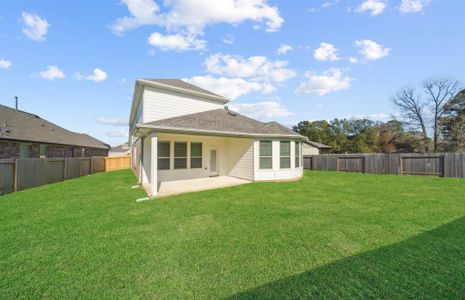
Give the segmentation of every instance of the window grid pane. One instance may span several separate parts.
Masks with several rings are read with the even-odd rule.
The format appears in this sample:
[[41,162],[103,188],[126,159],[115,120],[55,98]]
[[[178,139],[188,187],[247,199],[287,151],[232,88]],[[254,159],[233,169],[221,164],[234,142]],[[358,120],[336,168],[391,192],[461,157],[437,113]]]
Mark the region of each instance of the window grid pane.
[[286,141],[288,142],[280,142],[280,155],[283,156],[290,156],[290,142]]
[[260,169],[272,169],[272,158],[270,157],[260,157]]
[[259,159],[259,169],[272,169],[272,142],[270,141],[260,141],[259,147],[260,145],[259,154],[260,158]]
[[174,169],[186,169],[187,167],[187,143],[185,142],[175,142],[174,151],[175,151],[174,158]]
[[290,157],[281,157],[280,160],[280,168],[282,169],[286,169],[290,168]]
[[202,166],[202,144],[200,143],[191,143],[191,160],[190,158],[191,163],[190,168],[201,168]]
[[296,168],[300,167],[300,142],[296,142],[295,147],[295,166]]
[[161,157],[165,158],[169,158],[170,156],[170,142],[159,142],[157,148],[158,148],[158,152],[157,156],[160,158]]
[[170,168],[170,159],[168,158],[159,158],[158,161],[158,170],[169,170]]

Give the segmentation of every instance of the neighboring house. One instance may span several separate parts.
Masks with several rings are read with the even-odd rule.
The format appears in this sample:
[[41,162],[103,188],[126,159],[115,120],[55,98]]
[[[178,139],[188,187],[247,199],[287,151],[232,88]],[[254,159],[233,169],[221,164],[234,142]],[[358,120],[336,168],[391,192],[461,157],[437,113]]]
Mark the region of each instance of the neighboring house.
[[111,147],[108,154],[110,156],[121,156],[130,155],[130,148],[128,143],[125,143],[118,146],[112,147]]
[[311,141],[304,141],[302,150],[303,154],[303,156],[311,155],[328,154],[331,148],[332,147],[322,144]]
[[133,159],[133,166],[140,181],[151,196],[156,196],[161,182],[216,176],[230,176],[255,181],[291,180],[299,178],[303,175],[301,143],[307,139],[277,122],[264,123],[230,111],[227,107],[228,99],[180,80],[163,79],[159,80],[140,79],[136,81],[130,118],[130,141]]
[[33,114],[13,109],[6,106],[0,105],[0,159],[30,158],[51,157],[77,157],[106,156],[110,146],[88,135],[76,133],[65,129],[47,121]]

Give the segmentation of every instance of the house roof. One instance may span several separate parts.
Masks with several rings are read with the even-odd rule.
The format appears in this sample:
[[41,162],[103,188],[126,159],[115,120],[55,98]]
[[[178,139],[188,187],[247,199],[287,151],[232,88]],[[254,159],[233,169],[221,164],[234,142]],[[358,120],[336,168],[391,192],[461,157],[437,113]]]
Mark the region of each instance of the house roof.
[[39,117],[39,116],[29,113],[13,109],[6,106],[0,105],[0,139],[18,140],[22,141],[55,144],[78,146],[93,148],[108,149],[110,146],[86,134],[76,133],[65,129]]
[[193,92],[197,92],[207,94],[209,95],[223,98],[223,97],[219,95],[189,83],[180,79],[142,79],[150,82],[157,83],[176,88],[178,88],[186,90]]
[[227,109],[218,109],[175,117],[137,125],[141,128],[148,128],[157,129],[161,131],[170,131],[224,135],[248,136],[267,137],[267,136],[274,137],[297,138],[305,140],[306,138],[286,127],[276,122],[264,123],[250,118]]
[[305,141],[305,143],[311,146],[321,149],[329,149],[332,147],[327,145],[326,145],[311,141],[307,140],[309,141]]
[[171,91],[199,97],[203,98],[220,103],[224,105],[230,101],[230,99],[201,88],[180,79],[152,79],[148,78],[146,79],[142,78],[136,80],[136,81],[130,115],[129,124],[132,124],[134,120],[142,95],[144,87],[149,87]]
[[126,143],[113,147],[110,148],[110,153],[113,152],[125,152],[129,151],[130,148],[128,143]]

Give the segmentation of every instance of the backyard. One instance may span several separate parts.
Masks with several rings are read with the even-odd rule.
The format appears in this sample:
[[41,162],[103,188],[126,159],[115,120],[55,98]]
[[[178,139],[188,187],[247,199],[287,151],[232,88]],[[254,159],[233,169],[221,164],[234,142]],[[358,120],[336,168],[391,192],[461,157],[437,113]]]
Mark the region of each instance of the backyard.
[[258,183],[169,197],[138,203],[136,199],[145,196],[141,189],[131,189],[137,180],[129,170],[96,174],[19,192],[0,197],[0,293],[5,299],[28,298],[256,298],[418,298],[463,299],[465,292],[465,179],[377,175],[308,171],[300,181],[275,183]]

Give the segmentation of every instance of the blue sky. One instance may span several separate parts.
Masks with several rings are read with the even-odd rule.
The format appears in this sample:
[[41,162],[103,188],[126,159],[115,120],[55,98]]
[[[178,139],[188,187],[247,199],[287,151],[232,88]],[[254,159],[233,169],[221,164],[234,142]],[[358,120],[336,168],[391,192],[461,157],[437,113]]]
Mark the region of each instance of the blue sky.
[[289,126],[301,120],[309,120],[367,116],[373,119],[385,120],[395,112],[389,98],[401,87],[420,84],[422,80],[434,77],[452,77],[465,82],[465,0],[324,0],[288,1],[256,0],[243,1],[231,0],[123,0],[83,0],[77,1],[1,0],[0,5],[0,104],[14,106],[14,96],[20,97],[20,109],[31,112],[70,130],[88,133],[114,146],[127,140],[127,124],[135,78],[182,78],[233,99],[229,105],[240,112],[265,121],[276,120]]

